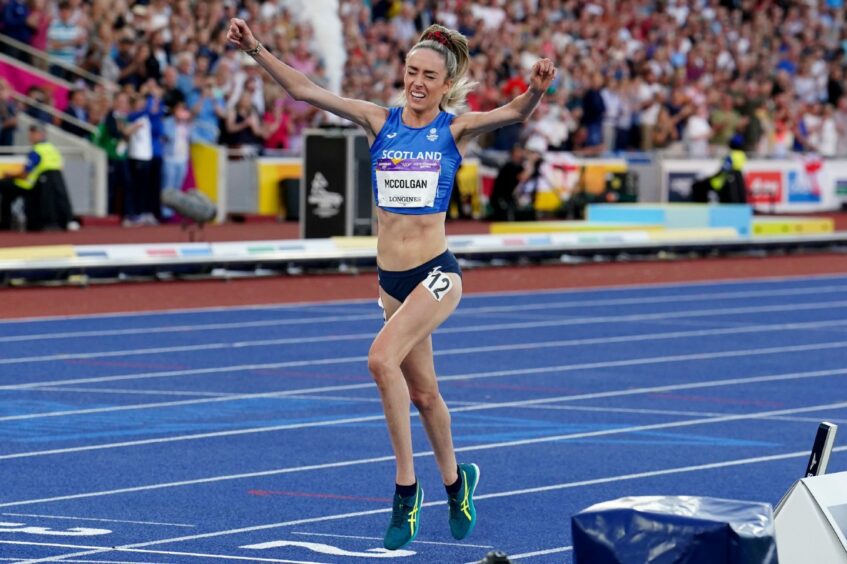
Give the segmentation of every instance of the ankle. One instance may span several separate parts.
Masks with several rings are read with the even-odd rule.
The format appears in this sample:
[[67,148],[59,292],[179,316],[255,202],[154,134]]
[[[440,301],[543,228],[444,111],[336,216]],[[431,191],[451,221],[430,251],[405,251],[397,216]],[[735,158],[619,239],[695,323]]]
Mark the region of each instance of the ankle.
[[418,486],[417,481],[416,481],[410,485],[395,484],[395,494],[399,495],[404,498],[416,495]]
[[460,491],[462,483],[462,479],[460,470],[457,465],[457,476],[455,480],[451,483],[445,485],[446,492],[450,495],[455,495]]

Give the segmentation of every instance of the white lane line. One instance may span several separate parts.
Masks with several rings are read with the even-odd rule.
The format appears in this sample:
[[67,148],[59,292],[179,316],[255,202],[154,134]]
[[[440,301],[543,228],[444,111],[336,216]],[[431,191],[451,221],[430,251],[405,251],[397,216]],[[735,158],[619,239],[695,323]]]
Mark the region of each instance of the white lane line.
[[[475,496],[476,500],[493,499],[583,487],[615,482],[726,468],[730,467],[808,457],[809,453],[805,450],[787,453],[672,468],[571,482],[567,482],[545,486],[508,491]],[[392,508],[385,508],[365,511],[322,516],[239,528],[201,534],[157,540],[117,547],[113,550],[121,550],[218,537],[237,534],[276,529],[311,523],[316,523],[375,515],[390,512]],[[30,561],[34,563],[61,560],[100,552],[99,550],[94,552],[77,553]],[[445,505],[447,501],[424,502],[424,507]],[[833,448],[834,453],[847,450],[847,446]]]
[[[591,316],[549,320],[450,327],[439,329],[435,334],[450,334],[483,331],[500,331],[546,327],[644,321],[758,313],[814,310],[847,307],[847,301],[837,301],[774,305],[637,314],[618,316]],[[373,333],[359,333],[309,337],[297,337],[236,342],[226,342],[141,349],[112,350],[89,353],[20,357],[0,360],[0,364],[12,364],[20,362],[44,362],[48,361],[193,351],[249,347],[276,346],[286,344],[296,344],[359,340],[373,338]],[[105,335],[154,334],[178,331],[204,331],[208,329],[242,329],[244,324],[230,324],[218,323],[213,325],[187,325],[176,327],[169,327],[90,332],[83,336],[100,336],[92,333],[101,333]],[[571,306],[586,307],[585,302],[565,302],[558,304],[530,304],[522,306],[491,306],[457,310],[453,317],[516,311],[547,310]],[[369,314],[348,319],[332,318],[307,318],[292,320],[249,322],[261,324],[252,326],[309,324],[343,320],[360,321],[364,320],[381,321],[379,316]],[[0,339],[27,340],[42,340],[54,337],[47,335],[19,335]],[[650,302],[650,298],[631,300],[639,304]],[[661,298],[665,301],[683,301]],[[705,296],[697,296],[697,301]]]
[[[353,356],[256,364],[221,366],[210,368],[176,370],[97,377],[35,382],[20,384],[0,386],[0,390],[17,390],[60,385],[93,383],[160,378],[243,371],[312,366],[321,366],[351,363],[362,363],[367,360],[367,356]],[[469,347],[434,351],[435,356],[445,356],[471,354],[483,352],[499,352],[548,348],[586,344],[592,341],[588,339],[577,339],[517,344]],[[841,348],[843,342],[828,343],[769,349],[774,351],[787,350],[815,350],[815,347],[826,348]],[[734,331],[751,332],[749,328],[736,328],[704,330],[705,332],[724,331]],[[670,335],[683,333],[690,337],[693,332],[674,332]],[[603,342],[612,342],[611,338],[601,338]],[[826,323],[841,323],[844,321],[840,320]],[[620,337],[620,339],[628,339],[633,337]],[[801,347],[814,347],[809,349]]]
[[[471,316],[484,313],[517,312],[575,308],[691,302],[734,299],[747,299],[761,297],[786,297],[804,295],[818,295],[830,293],[842,294],[847,290],[847,286],[822,286],[820,287],[764,291],[715,292],[695,295],[671,296],[649,296],[629,298],[612,298],[577,301],[550,302],[539,304],[462,307],[455,312],[454,316]],[[110,336],[119,336],[168,333],[207,332],[214,330],[225,330],[337,322],[370,320],[381,321],[381,317],[376,312],[370,313],[342,315],[327,317],[316,316],[305,319],[266,320],[220,323],[173,325],[144,328],[133,328],[105,330],[74,331],[38,334],[13,335],[0,337],[0,343]]]
[[[116,552],[159,555],[166,556],[181,556],[214,559],[260,562],[269,562],[289,564],[323,564],[319,562],[255,557],[199,553],[140,549],[127,546],[123,547],[103,547],[50,543],[0,540],[0,544],[50,547],[57,548],[84,549],[86,552],[54,556],[50,557],[24,560],[16,560],[20,564],[27,564],[56,561],[73,562],[92,562],[107,563],[113,561],[97,560],[93,561],[75,560],[69,559],[78,556],[86,556],[111,552]],[[137,562],[129,562],[125,564],[140,564]]]
[[527,406],[526,409],[545,410],[578,411],[588,412],[611,413],[639,414],[648,415],[666,415],[696,417],[713,417],[726,415],[726,412],[714,412],[692,411],[657,409],[623,408],[596,406],[546,405],[537,405],[533,406]]
[[[757,298],[763,296],[771,297],[834,293],[847,291],[846,286],[819,286],[804,288],[792,288],[763,291],[763,289],[676,295],[672,296],[644,296],[632,298],[603,298],[591,300],[578,300],[551,302],[521,306],[463,306],[453,315],[473,315],[479,313],[504,311],[521,311],[525,309],[544,309],[576,306],[583,307],[653,303],[677,303],[687,301],[710,301],[714,299],[736,299]],[[218,329],[235,329],[309,323],[309,320],[289,319],[183,325],[146,328],[87,331],[73,331],[35,335],[14,335],[0,338],[0,342],[11,342],[31,340],[142,334],[149,332],[162,333],[166,332],[207,331]],[[472,294],[465,297],[465,302],[495,299],[499,296],[527,296],[531,297],[580,293],[608,292],[608,288],[569,291],[553,290],[538,292],[511,292],[488,294]],[[304,309],[309,313],[322,313],[327,308],[255,306],[243,308],[213,308],[206,310],[184,310],[189,313],[208,311],[236,312],[242,310],[267,310],[281,309],[286,311]],[[333,318],[320,317],[315,320],[338,321],[353,320],[347,315]],[[126,314],[130,316],[159,315],[162,312],[141,312]],[[666,285],[635,286],[631,288],[662,288]],[[368,318],[379,319],[379,315],[375,314],[354,314]],[[373,299],[355,300],[355,303],[373,303]],[[120,315],[106,314],[101,317],[115,317]],[[670,287],[686,286],[671,283]],[[20,320],[12,320],[8,323],[16,323]]]
[[6,516],[27,517],[32,517],[50,519],[82,521],[90,521],[114,523],[140,524],[147,525],[193,528],[197,525],[188,524],[159,522],[127,520],[96,518],[69,516],[34,514],[10,513],[3,513],[1,514]]
[[[711,417],[725,415],[725,412],[684,411],[680,410],[650,409],[626,408],[600,407],[578,406],[550,405],[544,405],[542,406],[526,406],[526,409],[545,410],[577,411],[607,413],[625,413],[651,415],[668,415],[694,417],[703,416]],[[792,422],[820,422],[820,418],[812,417],[778,416],[769,416],[763,418],[770,420]],[[827,418],[826,421],[837,424],[847,423],[847,420],[841,419]]]
[[[820,302],[812,304],[786,304],[771,306],[715,309],[617,316],[599,316],[494,324],[489,324],[443,328],[436,331],[435,335],[521,330],[578,325],[637,322],[695,317],[732,315],[742,313],[758,313],[782,311],[803,311],[847,307],[847,301],[833,302]],[[51,355],[41,355],[0,359],[0,364],[17,364],[134,356],[172,354],[177,353],[237,349],[311,343],[326,343],[371,340],[375,335],[371,332],[353,334],[257,340],[235,342],[229,341],[203,344],[101,351],[84,353],[66,353]],[[752,326],[677,332],[678,337],[703,336],[755,332]],[[829,327],[847,324],[845,320],[822,321],[780,324],[784,328]],[[628,335],[617,337],[599,337],[584,339],[579,344],[613,342],[617,339],[623,342],[639,340],[639,336]]]
[[[628,292],[638,290],[656,290],[678,288],[685,290],[718,286],[770,286],[787,283],[825,281],[847,281],[843,274],[817,274],[813,275],[777,276],[756,277],[747,279],[721,278],[683,282],[658,282],[631,284],[618,284],[599,287],[585,288],[552,289],[481,292],[474,292],[463,295],[464,301],[486,300],[493,297],[566,295],[593,294],[611,292]],[[370,304],[376,302],[374,297],[353,299],[273,303],[242,306],[218,306],[191,308],[176,308],[148,311],[133,311],[55,316],[36,316],[4,320],[0,322],[0,326],[5,325],[91,319],[134,317],[147,317],[161,315],[178,315],[223,312],[289,310],[321,308],[327,306]]]
[[221,397],[241,395],[233,392],[219,392],[183,391],[149,389],[137,390],[126,388],[109,388],[81,387],[45,386],[32,389],[37,392],[48,391],[78,393],[107,394],[118,395],[152,395],[182,397]]
[[[627,396],[711,387],[718,387],[790,380],[799,380],[847,374],[847,369],[789,373],[785,374],[707,381],[598,392],[495,403],[477,404],[453,408],[452,413],[541,405],[569,401]],[[23,458],[107,449],[128,447],[249,434],[377,421],[382,421],[383,414],[371,416],[253,428],[110,443],[0,455],[0,460]],[[620,360],[609,363],[593,363],[589,365],[567,365],[521,370],[500,371],[439,378],[443,381],[479,379],[510,375],[573,371],[584,368],[596,368],[601,365],[623,366]],[[672,362],[681,359],[678,357],[660,357],[652,362]],[[366,385],[349,385],[335,389],[350,389],[374,386],[370,383]],[[282,392],[278,395],[297,395],[290,392]],[[752,351],[740,351],[747,355],[754,355]],[[635,364],[644,364],[640,358]],[[773,349],[782,352],[785,348]],[[319,388],[324,392],[328,388]]]
[[[473,452],[595,437],[626,434],[710,424],[715,424],[741,420],[762,419],[773,416],[847,408],[847,401],[794,408],[741,414],[735,414],[654,424],[633,426],[539,437],[534,438],[473,445],[455,448],[456,452]],[[328,469],[386,462],[394,459],[390,456],[379,457],[303,466],[264,471],[148,485],[43,498],[0,503],[0,507],[10,507],[104,496],[233,480]],[[420,458],[434,456],[432,451],[414,453],[415,458]]]
[[297,326],[321,323],[334,323],[348,321],[382,320],[381,314],[367,313],[318,317],[309,317],[305,316],[294,319],[278,319],[205,324],[199,323],[138,328],[60,332],[54,333],[16,335],[0,337],[0,342],[18,342],[92,337],[142,335],[150,333],[187,333],[187,332],[257,328],[292,325]]
[[[799,329],[826,328],[834,326],[847,326],[847,320],[825,322],[793,323],[778,325],[763,325],[691,331],[681,331],[612,337],[587,338],[539,342],[523,344],[498,345],[490,347],[472,347],[468,349],[449,349],[435,352],[442,355],[455,354],[455,351],[468,352],[496,352],[504,350],[514,350],[514,347],[541,348],[577,346],[672,339],[735,334],[773,332]],[[66,410],[54,412],[44,412],[0,417],[0,422],[5,421],[109,412],[182,406],[210,403],[247,400],[257,398],[279,397],[277,392],[255,394],[208,394],[211,398],[114,406],[76,410]],[[48,389],[38,385],[39,390]],[[35,386],[31,383],[20,386]],[[373,338],[368,333],[367,338]]]
[[[107,560],[95,560],[73,559],[68,560],[63,560],[63,562],[71,563],[90,564],[174,564],[171,562],[164,562],[144,561],[143,563],[138,561],[129,561]],[[20,563],[24,560],[16,560]]]
[[[350,535],[328,534],[322,533],[302,532],[292,531],[292,534],[297,535],[321,537],[339,538],[359,540],[369,540],[382,541],[384,537],[377,537]],[[426,544],[442,546],[450,546],[489,549],[494,547],[488,545],[480,545],[464,543],[457,543],[430,541],[425,541],[415,540],[412,544]]]
[[559,547],[531,552],[512,555],[510,555],[510,559],[526,559],[538,556],[542,556],[567,552],[574,550],[572,546],[565,546],[563,547]]

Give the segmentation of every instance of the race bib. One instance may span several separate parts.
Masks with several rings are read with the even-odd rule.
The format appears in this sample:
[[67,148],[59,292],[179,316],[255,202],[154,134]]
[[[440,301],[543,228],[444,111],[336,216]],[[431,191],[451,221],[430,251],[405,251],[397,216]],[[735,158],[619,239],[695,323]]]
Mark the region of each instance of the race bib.
[[429,291],[436,300],[440,302],[444,296],[446,294],[452,289],[453,283],[450,277],[445,273],[441,271],[441,267],[439,266],[430,271],[423,283],[424,287]]
[[382,207],[416,208],[433,206],[436,197],[440,171],[440,163],[434,160],[414,159],[395,160],[391,159],[379,159],[376,166],[376,175],[378,199],[378,205]]

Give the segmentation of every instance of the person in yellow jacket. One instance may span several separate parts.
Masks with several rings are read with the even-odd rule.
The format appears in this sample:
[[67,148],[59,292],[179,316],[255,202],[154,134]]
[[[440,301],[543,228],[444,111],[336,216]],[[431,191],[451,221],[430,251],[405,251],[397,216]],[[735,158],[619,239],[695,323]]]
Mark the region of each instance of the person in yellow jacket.
[[15,174],[5,176],[0,182],[0,230],[7,230],[11,228],[11,210],[13,202],[19,197],[24,197],[28,229],[35,230],[46,228],[65,229],[74,221],[64,185],[57,189],[49,190],[44,186],[39,185],[39,179],[45,173],[51,171],[62,171],[63,159],[57,148],[46,140],[46,133],[43,125],[35,124],[29,128],[29,135],[32,148],[22,171]]
[[739,135],[735,135],[731,140],[729,144],[730,151],[723,159],[720,170],[712,176],[695,182],[692,186],[692,201],[701,203],[714,202],[723,203],[742,204],[747,202],[746,185],[743,173],[743,169],[747,161],[747,157],[743,149],[743,138]]

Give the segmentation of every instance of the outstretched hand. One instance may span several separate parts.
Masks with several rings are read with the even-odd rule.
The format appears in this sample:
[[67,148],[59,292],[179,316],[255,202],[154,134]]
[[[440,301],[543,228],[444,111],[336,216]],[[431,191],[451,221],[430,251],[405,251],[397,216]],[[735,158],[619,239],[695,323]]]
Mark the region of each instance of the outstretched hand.
[[550,59],[544,58],[534,63],[531,70],[530,81],[530,88],[537,92],[546,92],[556,74],[556,69],[553,63]]
[[227,33],[227,41],[242,50],[249,50],[255,48],[258,42],[244,20],[236,18],[232,18],[229,29]]

